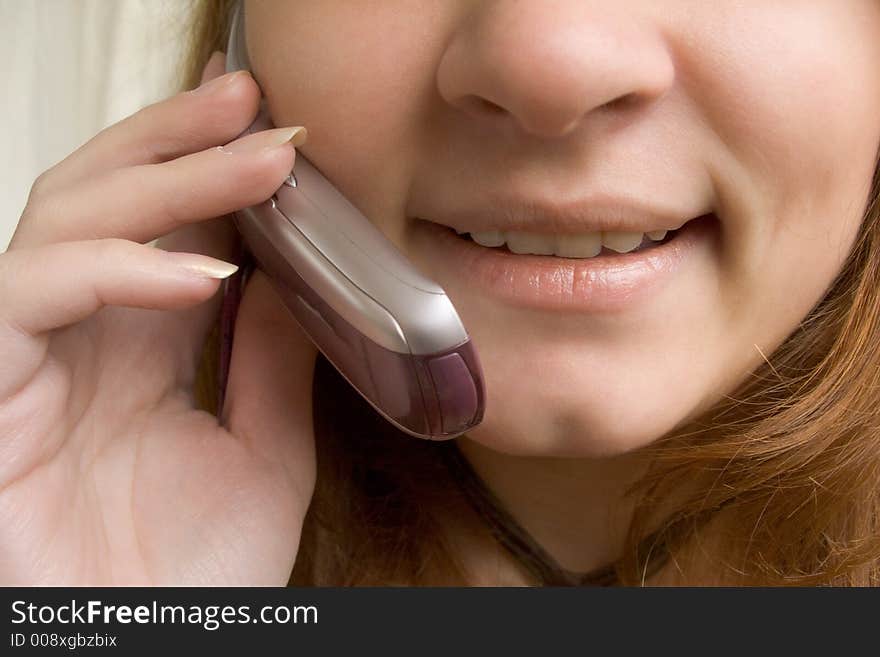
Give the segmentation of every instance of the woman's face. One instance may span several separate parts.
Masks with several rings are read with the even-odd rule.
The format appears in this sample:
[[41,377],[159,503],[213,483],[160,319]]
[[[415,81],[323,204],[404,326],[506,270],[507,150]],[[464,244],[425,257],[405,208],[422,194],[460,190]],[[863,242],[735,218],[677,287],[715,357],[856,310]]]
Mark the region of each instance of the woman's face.
[[[875,0],[614,0],[307,0],[268,2],[247,2],[247,37],[253,68],[277,125],[306,125],[310,141],[300,150],[422,270],[445,288],[478,348],[489,391],[485,419],[469,436],[489,447],[509,453],[596,456],[625,452],[654,441],[729,392],[788,336],[828,289],[854,243],[867,199],[880,137],[880,4]],[[627,235],[683,225],[669,241],[625,255]],[[506,247],[481,246],[449,227],[476,234],[499,228],[512,250],[563,255],[512,254]],[[604,227],[606,246],[596,258],[571,258],[596,251]]]

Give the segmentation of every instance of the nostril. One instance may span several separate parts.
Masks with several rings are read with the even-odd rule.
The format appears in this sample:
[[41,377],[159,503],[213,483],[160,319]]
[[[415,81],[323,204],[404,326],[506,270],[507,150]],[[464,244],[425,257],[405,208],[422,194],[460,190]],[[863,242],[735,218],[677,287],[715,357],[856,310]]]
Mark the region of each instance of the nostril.
[[481,103],[484,109],[494,113],[502,113],[505,111],[503,107],[487,99],[481,98]]
[[494,115],[506,113],[506,110],[501,106],[481,96],[472,95],[465,99],[466,104],[473,112],[480,114],[489,114]]
[[616,98],[601,105],[598,109],[613,111],[618,110],[625,110],[638,104],[639,100],[639,94],[634,92]]

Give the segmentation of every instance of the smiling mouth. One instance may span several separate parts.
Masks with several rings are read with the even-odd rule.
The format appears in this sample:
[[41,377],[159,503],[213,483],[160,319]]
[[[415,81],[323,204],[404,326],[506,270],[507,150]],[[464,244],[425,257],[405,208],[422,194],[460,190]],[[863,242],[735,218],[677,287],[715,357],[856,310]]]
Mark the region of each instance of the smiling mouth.
[[511,305],[544,311],[607,314],[622,313],[645,304],[653,304],[663,288],[674,283],[685,268],[700,267],[700,256],[710,248],[717,236],[718,218],[710,213],[690,220],[655,241],[642,233],[632,237],[629,244],[621,241],[612,245],[620,249],[632,247],[626,253],[601,244],[596,255],[555,255],[572,252],[572,245],[564,243],[584,234],[566,233],[561,241],[556,234],[543,233],[540,237],[554,242],[553,252],[549,254],[517,253],[511,249],[535,248],[512,240],[493,246],[484,246],[474,240],[484,238],[480,233],[459,232],[449,226],[424,220],[417,221],[414,246],[421,254],[430,270],[437,273],[437,280],[459,290],[459,294],[475,294]]
[[600,257],[611,257],[654,249],[673,240],[684,226],[678,229],[670,230],[651,231],[646,233],[624,232],[593,232],[577,234],[562,234],[516,231],[502,231],[456,232],[458,238],[484,247],[518,255],[535,255],[554,256],[562,258],[585,259]]

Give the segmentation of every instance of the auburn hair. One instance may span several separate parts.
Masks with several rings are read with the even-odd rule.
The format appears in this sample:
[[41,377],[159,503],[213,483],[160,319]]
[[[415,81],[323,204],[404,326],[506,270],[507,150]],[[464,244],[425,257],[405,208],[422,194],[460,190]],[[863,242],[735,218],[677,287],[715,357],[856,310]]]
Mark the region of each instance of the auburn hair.
[[[671,557],[663,583],[691,585],[721,584],[866,586],[880,584],[880,201],[880,177],[876,168],[860,231],[844,266],[823,297],[782,344],[734,390],[708,411],[646,448],[652,456],[651,470],[630,492],[637,500],[624,554],[616,566],[621,583],[639,586],[651,551],[664,549]],[[435,444],[406,437],[379,418],[320,355],[314,379],[314,413],[319,475],[290,584],[299,585],[467,585],[470,578],[443,531],[443,518],[462,501]],[[233,0],[193,0],[186,24],[187,55],[179,86],[192,89],[212,52],[225,49]],[[207,410],[215,408],[217,331],[207,340],[196,395]]]

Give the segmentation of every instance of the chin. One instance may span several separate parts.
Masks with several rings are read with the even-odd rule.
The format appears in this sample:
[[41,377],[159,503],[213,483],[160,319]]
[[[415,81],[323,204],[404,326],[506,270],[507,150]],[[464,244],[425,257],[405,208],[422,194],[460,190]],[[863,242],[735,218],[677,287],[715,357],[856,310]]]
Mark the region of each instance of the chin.
[[684,417],[685,413],[676,413],[669,407],[662,408],[640,404],[638,410],[621,413],[613,406],[572,401],[564,405],[535,402],[518,403],[509,401],[492,404],[490,399],[483,422],[466,434],[469,439],[495,451],[518,456],[581,458],[608,458],[634,452],[653,443],[674,429]]

